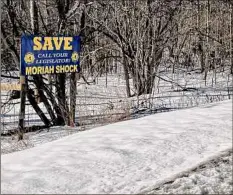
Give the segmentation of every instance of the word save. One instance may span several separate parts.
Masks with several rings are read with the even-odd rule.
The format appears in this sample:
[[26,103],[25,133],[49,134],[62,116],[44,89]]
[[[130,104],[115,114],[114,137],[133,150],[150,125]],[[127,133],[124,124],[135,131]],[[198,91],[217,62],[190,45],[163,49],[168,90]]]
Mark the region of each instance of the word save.
[[[71,42],[73,41],[73,37],[35,37],[33,39],[33,49],[34,51],[47,50],[62,50],[60,49],[67,50],[73,50]],[[41,39],[43,38],[43,40]],[[62,47],[63,45],[63,49]]]

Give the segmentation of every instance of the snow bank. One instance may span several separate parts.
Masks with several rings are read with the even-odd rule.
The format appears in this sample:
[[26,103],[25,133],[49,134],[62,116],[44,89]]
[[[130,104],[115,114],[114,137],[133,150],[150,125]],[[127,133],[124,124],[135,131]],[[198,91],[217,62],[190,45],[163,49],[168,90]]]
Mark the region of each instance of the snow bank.
[[179,177],[172,181],[163,185],[156,189],[150,192],[149,194],[233,194],[232,177],[232,150],[222,156],[220,156],[196,168],[196,169],[181,177]]
[[157,114],[142,118],[113,124],[65,137],[61,139],[29,149],[9,154],[2,155],[1,178],[1,193],[7,194],[12,193],[30,194],[47,193],[66,193],[70,194],[85,193],[139,193],[148,189],[165,179],[196,165],[212,156],[232,147],[232,101],[224,101],[224,102],[196,108]]

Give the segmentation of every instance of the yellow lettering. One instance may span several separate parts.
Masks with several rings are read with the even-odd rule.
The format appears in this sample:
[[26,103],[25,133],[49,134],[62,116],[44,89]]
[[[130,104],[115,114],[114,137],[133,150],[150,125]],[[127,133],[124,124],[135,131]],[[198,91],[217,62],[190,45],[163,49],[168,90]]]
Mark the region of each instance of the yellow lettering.
[[49,72],[49,68],[50,67],[46,66],[44,68],[44,74],[48,74]]
[[68,71],[73,72],[73,69],[74,65],[70,65],[70,70]]
[[78,66],[76,65],[74,65],[73,72],[77,72],[78,68]]
[[42,49],[45,50],[53,50],[53,47],[51,37],[44,37],[44,44]]
[[60,71],[60,66],[56,66],[56,73],[59,73]]
[[42,67],[38,67],[37,71],[38,69],[38,74],[43,74],[43,70]]
[[54,73],[54,66],[51,66],[50,68],[50,72],[51,74]]
[[[44,74],[53,74],[55,70],[55,67],[53,66],[40,66],[36,67],[26,67],[26,75]],[[65,67],[61,66],[57,66],[56,69],[56,70],[59,74],[60,71],[61,73],[65,71]],[[60,69],[61,67],[61,71]]]
[[70,68],[70,72],[75,72],[75,65],[71,65]]
[[73,40],[73,37],[64,37],[64,50],[72,50],[72,45],[70,44]]
[[38,70],[37,67],[32,67],[32,74],[37,74]]
[[32,67],[26,67],[26,75],[31,75],[32,71]]
[[42,44],[40,43],[41,39],[41,37],[34,37],[33,42],[34,43],[33,50],[41,50],[42,48]]
[[60,73],[63,73],[65,69],[65,67],[64,66],[60,66]]
[[[60,66],[56,66],[56,73],[64,73],[73,72],[77,72],[78,70],[78,65],[58,65]],[[53,71],[54,73],[54,70]]]
[[65,71],[66,73],[70,71],[70,66],[68,65],[65,66]]
[[54,43],[56,50],[60,50],[63,40],[63,37],[59,37],[58,39],[58,37],[54,37],[54,39],[53,37]]
[[33,41],[34,45],[33,46],[33,50],[60,50],[62,46],[63,41],[64,43],[63,49],[66,50],[72,50],[72,46],[71,42],[73,41],[73,37],[44,37],[44,42],[43,44],[41,43],[42,39],[42,37],[34,37]]
[[44,72],[44,74],[50,74],[54,73],[54,66],[46,66]]

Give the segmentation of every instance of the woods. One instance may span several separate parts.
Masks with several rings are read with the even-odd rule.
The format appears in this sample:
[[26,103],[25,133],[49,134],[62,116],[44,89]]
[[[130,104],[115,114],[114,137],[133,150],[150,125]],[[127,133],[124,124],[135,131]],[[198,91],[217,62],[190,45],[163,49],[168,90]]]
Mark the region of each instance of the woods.
[[1,166],[1,194],[8,194],[77,194],[151,194],[155,193],[178,194],[233,194],[232,178],[229,174],[232,170],[232,124],[233,72],[233,0],[1,0],[1,71],[0,96]]
[[[139,97],[146,94],[151,94],[156,90],[156,78],[160,79],[160,67],[170,69],[174,76],[180,68],[186,72],[196,71],[206,81],[208,74],[213,71],[213,79],[216,85],[216,73],[230,70],[231,76],[233,72],[232,47],[233,42],[232,31],[232,1],[222,0],[217,1],[183,0],[172,1],[168,0],[119,0],[115,1],[79,0],[32,0],[28,1],[18,0],[2,0],[3,8],[1,25],[2,53],[2,77],[19,80],[20,60],[20,37],[24,34],[31,34],[47,36],[65,35],[82,37],[81,69],[79,73],[43,75],[29,76],[25,82],[26,97],[37,114],[47,127],[57,125],[72,125],[75,121],[77,98],[77,81],[82,80],[89,85],[93,85],[99,77],[106,77],[105,85],[108,85],[107,74],[117,75],[118,70],[122,69],[127,97]],[[39,107],[38,96],[46,109],[46,113]],[[177,83],[172,77],[168,82]],[[34,94],[35,88],[38,94]]]

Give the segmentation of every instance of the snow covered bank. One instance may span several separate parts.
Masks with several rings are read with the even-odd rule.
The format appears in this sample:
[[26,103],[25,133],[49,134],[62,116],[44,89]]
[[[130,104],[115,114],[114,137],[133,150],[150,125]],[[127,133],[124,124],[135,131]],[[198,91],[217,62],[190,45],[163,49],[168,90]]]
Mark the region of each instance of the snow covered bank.
[[194,170],[188,173],[181,177],[179,177],[172,181],[163,185],[152,191],[148,194],[233,194],[232,171],[232,150],[227,153],[205,163],[198,167]]
[[25,150],[9,154],[2,155],[1,180],[1,193],[19,193],[23,194],[54,193],[138,193],[150,189],[156,184],[173,175],[181,172],[192,167],[214,155],[220,154],[223,151],[232,147],[232,100],[201,107],[158,114],[134,120],[126,121],[113,124],[65,137],[61,139]]

